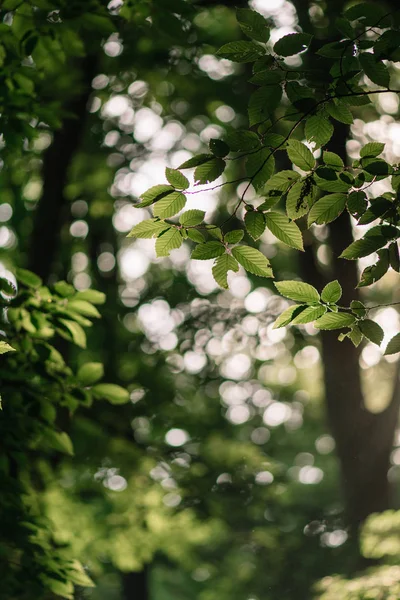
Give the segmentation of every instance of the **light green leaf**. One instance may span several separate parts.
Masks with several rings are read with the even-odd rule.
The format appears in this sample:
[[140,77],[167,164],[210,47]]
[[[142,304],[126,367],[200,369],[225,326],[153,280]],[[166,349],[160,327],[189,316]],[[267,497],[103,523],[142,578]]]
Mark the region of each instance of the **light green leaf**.
[[225,161],[220,158],[214,157],[214,158],[198,166],[195,171],[194,175],[194,179],[196,184],[204,184],[209,183],[215,180],[222,174],[224,170],[226,165]]
[[232,230],[224,235],[224,241],[230,244],[234,244],[239,243],[242,239],[244,235],[244,231],[242,230]]
[[343,123],[348,124],[353,124],[353,117],[351,112],[347,105],[342,102],[337,102],[336,104],[333,100],[326,104],[326,109],[330,116],[336,120]]
[[72,569],[68,571],[68,576],[71,581],[76,585],[83,587],[95,587],[95,585],[91,578],[88,575],[79,561],[75,560],[72,563]]
[[[295,171],[291,170],[282,170],[275,174],[269,179],[265,185],[263,192],[264,195],[276,195],[272,192],[286,192],[292,184],[296,182],[300,178],[300,174]],[[281,194],[277,194],[278,196]]]
[[136,208],[146,207],[174,191],[174,189],[172,186],[165,184],[161,184],[152,187],[140,196],[141,202],[135,205]]
[[104,304],[106,300],[106,295],[102,292],[96,290],[90,289],[86,289],[88,290],[81,291],[75,294],[74,299],[81,300],[85,300],[93,304],[98,304],[96,305]]
[[349,260],[354,260],[363,257],[367,256],[371,254],[386,244],[387,240],[383,236],[377,235],[378,236],[365,237],[350,244],[341,254],[338,258],[343,258]]
[[188,229],[187,232],[188,238],[197,243],[203,243],[205,242],[205,238],[203,234],[199,231],[195,229]]
[[308,171],[312,170],[315,166],[315,160],[310,150],[302,143],[296,140],[289,140],[287,150],[288,156],[292,163],[294,164],[304,171]]
[[223,237],[223,236],[222,232],[220,228],[210,224],[211,225],[206,225],[207,232],[213,237],[218,240],[222,241]]
[[292,325],[306,324],[314,321],[319,318],[326,313],[326,307],[320,305],[318,306],[309,306],[292,320]]
[[205,260],[217,257],[221,255],[225,252],[225,248],[220,242],[216,241],[210,241],[198,245],[194,249],[191,256],[192,259]]
[[273,173],[275,168],[275,159],[268,148],[263,148],[263,149],[248,156],[246,163],[246,171],[254,188],[258,191],[262,189]]
[[384,354],[387,355],[395,354],[399,352],[400,352],[400,333],[398,334],[397,334],[389,341]]
[[183,244],[183,239],[178,229],[173,227],[162,233],[157,239],[155,245],[157,257],[162,257],[169,256],[170,252],[175,249],[179,248]]
[[104,368],[102,363],[96,362],[89,362],[91,363],[86,363],[80,367],[77,373],[77,378],[80,384],[84,386],[92,385],[102,378],[104,375]]
[[73,456],[74,452],[72,442],[70,438],[67,433],[63,432],[58,432],[52,429],[46,429],[44,434],[46,442],[50,444],[52,448],[69,455]]
[[239,263],[247,271],[256,275],[267,277],[274,277],[268,260],[261,252],[254,248],[247,246],[237,246],[232,249],[232,253]]
[[178,170],[167,167],[165,173],[166,173],[166,177],[169,183],[175,188],[179,190],[183,190],[189,188],[189,182],[187,178]]
[[257,12],[244,8],[238,8],[236,12],[236,17],[243,32],[249,37],[257,41],[266,43],[269,39],[270,31],[268,24],[265,18]]
[[6,342],[4,341],[0,341],[0,355],[3,354],[16,351],[13,347]]
[[217,258],[213,266],[212,270],[213,276],[215,280],[223,289],[228,289],[227,276],[229,270],[236,272],[240,269],[237,261],[231,255],[227,254],[223,254]]
[[129,400],[129,392],[125,389],[117,385],[113,384],[98,384],[92,387],[91,390],[93,394],[96,398],[108,400],[112,404],[126,404]]
[[79,324],[74,321],[66,319],[60,318],[59,321],[66,329],[70,335],[65,335],[65,331],[64,333],[63,330],[59,330],[59,333],[68,339],[72,339],[73,342],[78,346],[82,348],[86,348],[86,335],[84,330]]
[[294,301],[307,304],[316,304],[320,302],[320,297],[318,291],[311,285],[303,282],[292,280],[287,281],[276,282],[275,285],[280,294]]
[[308,49],[312,39],[311,35],[303,33],[293,33],[285,36],[278,40],[274,45],[274,52],[279,55],[285,57],[300,53]]
[[32,272],[25,269],[17,268],[16,271],[16,279],[21,283],[27,287],[34,288],[36,289],[42,285],[42,281],[41,278]]
[[276,320],[273,325],[273,329],[281,328],[291,323],[294,318],[308,307],[305,305],[292,305],[285,310]]
[[187,226],[195,226],[199,224],[203,221],[205,215],[205,211],[200,210],[196,209],[192,209],[185,212],[180,216],[179,221],[182,225]]
[[286,201],[286,211],[289,218],[295,220],[307,214],[312,203],[312,193],[313,187],[307,181],[303,180],[295,183],[291,188],[288,193]]
[[163,231],[169,227],[169,225],[163,221],[157,220],[159,219],[152,218],[143,221],[134,226],[127,236],[128,238],[133,237],[145,239],[150,239],[159,235]]
[[72,298],[67,305],[67,310],[72,311],[87,317],[96,318],[100,318],[101,316],[98,310],[92,304],[87,301]]
[[373,53],[365,52],[359,55],[359,60],[362,68],[367,76],[372,82],[385,88],[389,87],[390,83],[390,76],[389,72],[387,68],[382,61],[376,59]]
[[186,196],[181,192],[177,191],[169,194],[164,197],[156,202],[153,207],[153,212],[154,216],[163,219],[174,216],[176,214],[185,206],[186,202]]
[[347,336],[352,342],[355,347],[359,346],[363,338],[363,334],[356,323],[348,333]]
[[383,152],[386,143],[372,142],[368,143],[364,146],[363,147],[360,152],[360,156],[361,158],[368,157],[376,157]]
[[266,225],[264,214],[253,210],[254,211],[247,211],[244,219],[247,232],[248,232],[253,239],[258,239],[264,232]]
[[361,331],[366,338],[373,343],[379,346],[383,340],[384,336],[384,333],[382,329],[375,321],[368,319],[363,320],[359,321],[358,325]]
[[235,42],[230,42],[222,46],[216,53],[219,57],[231,60],[232,61],[241,63],[252,62],[256,60],[265,53],[265,50],[260,46],[252,42],[244,41],[237,41]]
[[352,326],[355,322],[355,316],[348,313],[329,312],[317,320],[314,324],[315,327],[319,329],[330,330],[339,329],[344,327],[348,327]]
[[322,197],[312,207],[308,216],[308,224],[309,226],[314,223],[321,224],[326,224],[336,219],[343,211],[346,205],[347,195],[340,193],[330,194]]
[[342,294],[342,289],[340,283],[336,280],[328,283],[323,289],[321,293],[321,298],[323,302],[330,303],[336,303],[341,298]]
[[323,154],[323,161],[327,166],[335,168],[340,169],[344,168],[344,163],[340,156],[333,152],[328,151],[324,151]]
[[299,250],[304,250],[302,235],[300,230],[297,225],[282,213],[274,212],[265,213],[266,224],[268,228],[273,234],[276,237],[284,243],[289,246]]
[[331,138],[334,132],[334,128],[332,124],[327,117],[319,113],[319,114],[309,117],[306,122],[305,127],[305,134],[308,141],[316,143],[316,147],[320,147],[326,145]]

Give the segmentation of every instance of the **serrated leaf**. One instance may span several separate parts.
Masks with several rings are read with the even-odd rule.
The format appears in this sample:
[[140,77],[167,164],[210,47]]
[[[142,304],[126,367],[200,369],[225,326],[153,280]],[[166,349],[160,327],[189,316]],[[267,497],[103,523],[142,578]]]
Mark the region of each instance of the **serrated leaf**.
[[248,109],[249,121],[250,127],[273,117],[274,112],[280,103],[282,96],[282,88],[278,85],[276,86],[264,86],[255,91],[250,97]]
[[321,224],[326,224],[336,219],[343,211],[346,205],[347,197],[345,194],[338,193],[327,195],[319,199],[312,207],[308,216],[308,224],[309,226],[314,223]]
[[344,168],[344,163],[340,156],[335,153],[328,151],[324,151],[323,154],[323,161],[327,166],[335,168],[340,169]]
[[283,193],[287,191],[292,184],[296,182],[300,178],[300,174],[294,171],[290,170],[283,170],[273,175],[267,182],[264,188],[263,193],[266,195],[272,195],[272,192],[279,191]]
[[246,171],[255,190],[258,191],[264,186],[274,172],[275,168],[275,160],[271,152],[268,148],[264,148],[248,156],[246,162]]
[[400,269],[400,256],[399,252],[398,243],[394,242],[390,244],[389,249],[389,257],[390,265],[392,269],[399,273]]
[[241,63],[252,62],[256,60],[265,53],[265,50],[260,46],[252,42],[244,41],[238,41],[234,42],[230,42],[224,45],[217,51],[216,55],[222,58],[228,59],[232,61]]
[[194,168],[204,163],[213,159],[215,155],[211,154],[200,154],[194,156],[183,163],[177,168],[179,169],[183,169]]
[[319,303],[320,299],[319,293],[312,285],[302,282],[294,280],[290,280],[288,281],[276,282],[275,285],[280,294],[294,301],[307,304],[315,304]]
[[199,231],[195,229],[188,229],[187,232],[188,238],[197,243],[201,243],[205,242],[205,238],[203,234]]
[[218,178],[222,174],[224,170],[226,165],[225,161],[220,158],[213,157],[215,158],[206,162],[198,166],[195,171],[194,175],[195,183],[198,184],[206,184],[211,182]]
[[266,226],[265,218],[263,213],[255,211],[247,211],[245,217],[245,223],[246,229],[252,238],[256,240],[263,234]]
[[224,241],[230,244],[234,244],[239,243],[242,239],[244,235],[244,231],[242,230],[233,230],[227,233],[226,233],[224,237]]
[[336,280],[328,283],[323,289],[321,293],[321,298],[323,302],[330,303],[336,303],[341,298],[342,294],[342,289],[340,283]]
[[366,314],[367,310],[364,304],[360,301],[356,300],[352,300],[350,304],[350,307],[353,313],[358,317],[364,317]]
[[287,151],[290,161],[304,171],[308,171],[312,170],[315,166],[315,160],[310,150],[302,143],[296,140],[289,140]]
[[205,260],[215,258],[221,255],[225,252],[225,248],[220,242],[216,241],[210,241],[198,245],[194,249],[191,256],[192,259]]
[[336,103],[333,101],[331,101],[326,104],[326,109],[329,115],[336,120],[342,123],[347,124],[353,124],[353,117],[351,112],[349,108],[345,104],[341,102]]
[[125,389],[117,385],[104,383],[105,384],[98,384],[92,387],[91,390],[94,396],[97,398],[106,400],[112,404],[126,404],[129,400],[129,392]]
[[356,215],[359,216],[366,212],[367,206],[367,201],[365,192],[361,191],[353,191],[348,196],[347,203],[347,207],[349,211],[352,215]]
[[346,19],[342,17],[338,17],[335,21],[335,26],[338,30],[340,32],[345,36],[351,40],[354,36],[354,30],[349,21]]
[[292,186],[288,193],[286,201],[286,209],[287,215],[290,219],[295,220],[307,214],[312,203],[312,192],[313,186],[304,180],[303,181],[297,182]]
[[228,145],[223,141],[219,139],[214,139],[214,138],[210,140],[209,145],[211,152],[217,157],[223,158],[224,157],[229,153],[230,149]]
[[232,249],[232,254],[243,268],[247,271],[256,275],[267,277],[274,277],[268,260],[261,252],[254,248],[247,246],[237,246]]
[[258,85],[262,85],[266,86],[275,85],[281,83],[284,79],[284,72],[277,70],[272,71],[269,69],[265,69],[267,70],[262,70],[255,73],[249,80],[249,82]]
[[355,319],[354,315],[348,313],[330,312],[324,315],[317,320],[314,324],[315,327],[319,329],[330,330],[340,329],[344,327],[350,327],[355,323]]
[[16,350],[10,345],[6,342],[4,341],[0,341],[0,355],[3,354],[10,352],[15,352]]
[[166,177],[169,183],[175,188],[179,190],[183,190],[188,188],[190,184],[188,180],[179,170],[166,167]]
[[317,114],[307,119],[305,126],[305,131],[306,139],[311,142],[315,142],[316,147],[321,147],[327,144],[331,138],[334,132],[334,128],[332,124],[327,117],[321,114]]
[[293,305],[289,307],[280,315],[279,315],[273,325],[273,329],[281,328],[291,323],[293,319],[308,307],[305,305]]
[[185,206],[186,202],[186,197],[183,193],[178,191],[174,191],[156,202],[153,207],[153,212],[154,216],[163,219],[171,217],[178,213]]
[[375,344],[380,345],[384,337],[384,333],[381,327],[377,323],[372,320],[368,319],[363,320],[359,321],[358,325],[361,331],[366,338],[370,341]]
[[326,307],[320,305],[318,306],[309,306],[292,320],[292,325],[306,324],[314,321],[319,318],[326,313],[327,310]]
[[239,151],[250,151],[255,149],[260,146],[260,141],[258,136],[256,133],[249,131],[231,131],[225,138],[226,142],[232,151],[236,152]]
[[247,36],[257,41],[267,43],[270,36],[270,30],[267,22],[265,18],[257,12],[244,8],[237,8],[236,15],[237,19],[242,30]]
[[178,248],[183,244],[183,239],[178,229],[174,227],[171,228],[162,233],[157,239],[155,245],[156,253],[157,257],[164,257],[169,256],[170,252],[174,249]]
[[363,52],[359,57],[360,64],[368,78],[374,83],[378,85],[382,86],[386,88],[390,86],[390,76],[389,72],[387,68],[382,61],[376,59],[376,58],[373,54],[368,52]]
[[77,373],[77,378],[79,382],[82,386],[87,386],[92,385],[102,378],[104,375],[104,368],[102,363],[96,362],[89,362],[91,363],[86,363],[80,367]]
[[364,146],[363,147],[360,152],[360,156],[361,158],[368,157],[376,157],[383,152],[386,143],[372,142],[368,143]]
[[222,241],[223,237],[223,236],[222,232],[220,228],[214,225],[206,225],[207,232],[213,237],[218,240]]
[[363,338],[363,335],[357,324],[355,324],[347,335],[347,336],[352,342],[355,347],[359,346]]
[[363,238],[352,243],[342,252],[339,258],[343,258],[349,260],[355,260],[359,258],[367,256],[372,253],[376,251],[387,243],[387,241],[383,236],[374,236]]
[[150,188],[144,193],[140,196],[141,202],[135,205],[134,204],[135,208],[140,208],[149,206],[158,200],[169,194],[175,190],[172,186],[165,184],[160,184]]
[[[8,296],[12,296],[16,295],[17,291],[17,289],[13,282],[3,277],[0,277],[0,291],[7,295]],[[74,292],[74,288],[72,288],[73,290]]]
[[189,226],[194,226],[200,224],[204,219],[205,211],[200,210],[196,209],[192,209],[185,212],[180,215],[179,221],[182,225]]
[[143,221],[134,226],[127,236],[129,238],[134,237],[144,239],[150,239],[159,235],[163,231],[169,227],[169,225],[163,221],[157,220],[159,219],[152,218]]
[[273,234],[274,236],[287,245],[298,250],[304,250],[302,235],[300,230],[296,224],[287,217],[281,213],[275,212],[269,212],[265,214],[266,224],[268,228]]
[[398,334],[397,334],[389,341],[385,351],[384,355],[388,355],[395,354],[399,352],[400,352],[400,333]]
[[293,33],[285,36],[278,40],[274,45],[274,52],[280,56],[288,57],[303,52],[308,49],[312,39],[311,35],[303,33]]
[[240,269],[238,263],[234,257],[226,253],[217,258],[213,266],[212,271],[213,276],[215,280],[223,289],[228,289],[227,276],[229,270],[236,272]]

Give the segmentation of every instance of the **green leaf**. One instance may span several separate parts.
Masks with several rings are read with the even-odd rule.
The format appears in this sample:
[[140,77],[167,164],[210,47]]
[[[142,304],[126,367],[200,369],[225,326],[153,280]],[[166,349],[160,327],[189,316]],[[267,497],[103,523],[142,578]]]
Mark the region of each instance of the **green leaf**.
[[341,298],[342,294],[342,289],[340,283],[336,280],[328,283],[323,289],[321,293],[321,298],[323,302],[330,303],[336,303]]
[[134,226],[127,236],[128,238],[133,237],[144,239],[150,239],[159,235],[163,231],[169,227],[169,225],[163,221],[157,220],[159,219],[152,218],[143,221]]
[[255,149],[260,146],[260,141],[258,136],[256,133],[249,131],[232,131],[225,138],[227,143],[232,151],[250,151]]
[[387,243],[387,239],[382,236],[377,236],[365,237],[350,244],[341,254],[338,258],[343,258],[349,260],[354,260],[363,257],[367,256],[372,253],[376,251]]
[[213,237],[218,240],[222,241],[223,237],[223,236],[222,232],[220,228],[210,224],[211,225],[206,225],[207,232]]
[[350,39],[352,39],[355,37],[353,28],[348,20],[342,17],[338,17],[335,21],[335,26],[338,30],[341,33],[345,36]]
[[13,347],[6,342],[4,341],[0,341],[0,354],[4,354],[9,352],[13,352],[16,351]]
[[311,35],[303,33],[293,33],[285,36],[278,40],[274,45],[274,52],[280,56],[288,57],[302,52],[308,49],[312,39]]
[[183,193],[178,191],[175,191],[165,196],[154,204],[153,211],[154,216],[163,219],[174,216],[176,214],[185,206],[186,202],[186,197]]
[[247,211],[244,219],[246,228],[247,231],[254,240],[258,239],[264,232],[266,225],[264,214],[256,211]]
[[252,62],[256,60],[265,53],[265,50],[260,46],[252,42],[244,41],[238,41],[234,42],[230,42],[224,45],[217,51],[216,56],[227,59],[232,61],[241,63]]
[[148,206],[167,195],[174,191],[174,189],[172,186],[165,184],[161,184],[152,187],[145,192],[145,193],[140,196],[141,202],[135,205],[135,208],[140,208]]
[[299,250],[304,250],[302,235],[300,230],[297,225],[283,214],[276,212],[269,212],[265,214],[266,224],[268,228],[273,234],[276,237],[284,243],[289,246]]
[[390,76],[389,72],[387,68],[382,61],[376,59],[376,58],[373,54],[368,52],[363,52],[359,57],[360,64],[368,78],[374,83],[385,88],[389,87],[390,83]]
[[338,193],[327,195],[319,199],[312,207],[308,216],[308,223],[309,227],[312,223],[323,224],[328,223],[336,219],[343,211],[346,205],[347,196],[345,194]]
[[335,153],[328,151],[324,151],[323,154],[323,161],[327,166],[335,168],[340,169],[344,168],[344,163],[340,156]]
[[400,333],[398,334],[397,334],[389,341],[385,351],[384,355],[388,355],[395,354],[399,352],[400,352]]
[[90,289],[86,289],[88,290],[81,291],[76,294],[74,298],[78,300],[85,300],[93,304],[98,304],[96,305],[104,304],[106,300],[106,295],[102,292],[96,290]]
[[[0,291],[9,296],[13,296],[17,294],[17,289],[12,281],[9,280],[3,277],[0,277]],[[74,288],[72,288],[73,290],[74,292]]]
[[201,243],[205,242],[205,238],[203,234],[199,231],[195,229],[188,229],[187,232],[188,238],[197,243]]
[[247,271],[256,275],[267,277],[273,277],[272,269],[270,268],[270,264],[268,260],[261,252],[254,248],[247,246],[237,246],[232,249],[232,254],[243,268]]
[[191,256],[192,259],[205,260],[217,257],[221,255],[225,252],[225,248],[220,242],[216,241],[210,241],[198,245],[194,249]]
[[162,257],[169,256],[170,252],[175,249],[179,248],[183,244],[183,239],[178,229],[173,227],[162,233],[157,239],[155,245],[157,257]]
[[319,329],[330,330],[339,329],[345,327],[350,327],[355,323],[355,319],[354,315],[347,313],[329,312],[324,315],[317,320],[314,324],[315,327]]
[[334,128],[332,124],[326,116],[324,116],[320,113],[307,119],[305,126],[305,131],[306,139],[311,142],[315,142],[317,148],[326,145],[331,138],[334,132]]
[[264,148],[248,156],[246,162],[246,171],[256,191],[261,190],[273,173],[275,169],[275,160],[271,152],[268,148]]
[[234,244],[239,243],[242,239],[244,235],[244,234],[243,230],[232,230],[224,235],[224,241],[230,244]]
[[347,203],[347,207],[349,211],[352,215],[356,215],[359,216],[366,212],[367,206],[367,201],[365,192],[361,191],[353,191],[348,196]]
[[361,331],[366,338],[370,341],[375,344],[380,345],[384,337],[384,333],[381,327],[374,321],[369,319],[359,321],[358,325]]
[[223,172],[226,165],[225,161],[220,158],[216,158],[216,157],[198,166],[195,171],[194,175],[195,183],[198,184],[204,184],[209,183],[213,181],[219,177]]
[[292,325],[306,324],[314,321],[319,318],[326,313],[327,310],[326,307],[320,305],[318,306],[309,306],[299,314],[292,320]]
[[281,328],[291,323],[293,319],[303,311],[308,308],[306,305],[292,305],[285,310],[276,320],[273,325],[273,329]]
[[80,562],[75,559],[72,563],[72,569],[68,571],[68,576],[71,581],[76,585],[83,587],[95,587],[95,585],[91,578],[87,574]]
[[75,294],[75,288],[71,285],[69,284],[65,281],[57,281],[53,286],[54,289],[57,294],[63,297],[69,297]]
[[315,160],[310,150],[302,143],[296,140],[289,140],[287,151],[290,161],[304,171],[308,171],[312,170],[315,166]]
[[195,226],[202,223],[205,215],[205,211],[200,210],[196,209],[191,209],[181,214],[179,221],[182,225],[189,226]]
[[169,183],[175,188],[181,190],[187,189],[190,185],[188,179],[178,170],[167,167],[165,173],[166,173],[166,177]]
[[346,124],[353,124],[353,117],[351,112],[349,108],[343,102],[339,102],[339,100],[336,104],[333,100],[327,103],[325,108],[331,117],[340,122]]
[[223,158],[229,153],[230,149],[228,145],[223,141],[219,139],[211,139],[209,143],[209,146],[211,151],[216,157],[220,157]]
[[261,15],[259,13],[249,9],[243,8],[238,8],[236,11],[236,17],[243,32],[249,37],[257,41],[267,43],[271,34],[266,19]]
[[236,272],[240,269],[237,261],[231,255],[227,254],[223,254],[217,258],[213,266],[212,271],[213,276],[215,280],[223,289],[228,289],[227,276],[229,270]]
[[90,389],[95,397],[100,399],[104,399],[108,401],[112,404],[126,404],[129,400],[129,392],[125,389],[117,385],[113,384],[98,384],[94,386]]
[[357,324],[355,324],[347,335],[352,342],[355,347],[358,347],[363,339],[363,335]]
[[72,311],[87,317],[96,318],[100,318],[101,316],[98,310],[92,304],[87,301],[71,298],[67,305],[67,310]]
[[177,168],[179,169],[183,169],[194,168],[211,160],[215,157],[214,156],[213,154],[199,154],[189,159],[183,163]]
[[352,311],[357,317],[361,317],[362,318],[366,315],[367,311],[365,305],[361,302],[357,300],[352,300],[350,304],[350,307]]
[[[290,170],[283,170],[273,175],[267,182],[264,188],[263,193],[266,195],[280,195],[288,190],[291,185],[300,179],[300,174],[294,171]],[[275,192],[281,192],[281,194],[275,194]]]
[[400,258],[398,244],[397,242],[394,242],[390,244],[389,249],[389,257],[390,265],[394,271],[399,272],[400,270]]
[[79,382],[82,386],[87,386],[92,385],[102,378],[104,375],[104,368],[102,363],[96,362],[89,362],[91,363],[86,363],[80,367],[77,373],[77,378]]
[[79,324],[74,321],[66,319],[60,318],[59,321],[65,328],[68,332],[70,334],[66,336],[62,330],[59,330],[60,334],[67,338],[72,340],[76,345],[82,348],[86,348],[86,335],[84,330]]
[[264,86],[255,91],[250,97],[248,109],[249,121],[250,127],[273,117],[274,112],[280,103],[282,96],[282,88],[278,85],[276,86]]
[[303,282],[292,280],[287,281],[277,282],[274,284],[280,294],[294,301],[307,304],[316,304],[320,302],[320,297],[318,291],[311,285]]
[[69,436],[64,432],[58,432],[54,430],[50,429],[45,429],[45,441],[50,444],[52,448],[71,456],[74,454],[72,442]]
[[16,271],[16,277],[17,281],[26,286],[34,289],[39,287],[42,285],[42,281],[40,277],[30,271],[25,269],[17,268]]
[[266,70],[262,70],[254,74],[249,80],[249,82],[257,85],[261,85],[268,86],[275,85],[281,83],[284,79],[284,72],[276,70],[272,71],[268,69]]
[[360,152],[360,156],[361,158],[368,157],[376,157],[383,152],[386,143],[372,142],[368,143],[364,146],[363,147]]
[[308,180],[304,180],[295,183],[291,188],[288,193],[286,201],[286,211],[289,218],[295,220],[305,215],[309,210],[312,203],[312,193],[313,187]]
[[384,276],[388,270],[390,265],[389,258],[389,250],[386,248],[377,251],[379,259],[377,263],[373,265],[366,267],[362,273],[360,281],[357,286],[358,288],[371,285],[376,282]]

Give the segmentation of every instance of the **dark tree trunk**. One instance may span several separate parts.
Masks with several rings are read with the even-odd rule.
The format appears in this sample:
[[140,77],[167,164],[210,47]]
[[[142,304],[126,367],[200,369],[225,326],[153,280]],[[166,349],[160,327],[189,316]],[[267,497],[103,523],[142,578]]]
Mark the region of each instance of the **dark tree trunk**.
[[148,582],[148,569],[145,567],[144,571],[127,573],[122,575],[122,584],[123,600],[150,600],[150,596]]

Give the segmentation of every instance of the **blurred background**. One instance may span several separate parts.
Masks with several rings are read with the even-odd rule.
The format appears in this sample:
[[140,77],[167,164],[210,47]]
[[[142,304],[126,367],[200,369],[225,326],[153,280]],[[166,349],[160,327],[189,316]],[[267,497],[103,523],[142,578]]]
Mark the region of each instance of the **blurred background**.
[[[104,361],[107,379],[129,389],[131,402],[121,407],[99,402],[75,415],[70,431],[76,456],[61,459],[44,492],[44,502],[60,544],[70,544],[97,584],[97,588],[79,591],[77,597],[99,600],[291,600],[327,592],[334,579],[325,579],[326,592],[316,592],[315,583],[336,573],[345,577],[363,566],[358,549],[359,524],[371,513],[397,506],[400,474],[400,430],[396,430],[398,402],[397,355],[383,358],[381,350],[369,343],[357,350],[330,333],[322,336],[310,325],[272,330],[274,318],[289,304],[275,293],[272,282],[240,272],[229,276],[230,291],[218,289],[211,275],[211,261],[189,261],[189,242],[165,259],[156,259],[153,240],[135,240],[125,237],[133,226],[150,215],[149,210],[133,208],[140,195],[151,186],[165,181],[165,166],[176,167],[197,152],[207,151],[208,141],[247,124],[246,110],[251,87],[248,68],[214,56],[220,45],[242,37],[231,2],[166,0],[100,3],[112,18],[123,20],[117,30],[91,13],[91,2],[59,3],[70,21],[51,36],[59,21],[56,9],[35,35],[24,10],[46,9],[46,2],[6,2],[0,9],[1,27],[13,27],[24,44],[33,38],[40,104],[31,108],[42,115],[35,123],[18,115],[29,91],[29,78],[20,75],[20,93],[5,125],[7,139],[1,164],[0,243],[1,273],[8,274],[15,264],[31,269],[50,283],[64,278],[80,291],[92,287],[107,293],[101,319],[90,331],[87,350],[69,350],[68,362],[76,367],[87,361]],[[348,220],[335,228],[315,226],[305,257],[285,247],[266,231],[259,247],[271,261],[277,279],[302,277],[321,289],[325,280],[343,276],[331,253],[352,234]],[[361,144],[377,140],[386,143],[386,159],[395,163],[400,151],[399,99],[395,93],[375,94],[371,105],[355,107],[353,125],[340,125],[329,148],[344,157],[357,158]],[[253,0],[249,5],[271,20],[271,42],[302,27],[324,43],[333,35],[333,23],[346,3],[299,0]],[[192,190],[186,207],[206,210],[206,222],[225,220],[245,185],[229,184],[216,190]],[[396,272],[391,272],[362,296],[375,304],[399,300]],[[382,307],[373,314],[388,338],[399,331],[400,319],[395,307]],[[345,587],[331,598],[397,598],[396,574],[385,596],[379,580],[369,595],[351,596]],[[369,257],[347,267],[348,292],[356,272],[374,261]],[[240,178],[240,166],[232,160],[227,180]],[[36,132],[21,150],[27,120]],[[378,182],[368,191],[376,196],[388,190],[386,182]],[[302,57],[289,57],[289,66],[301,66]],[[399,543],[394,535],[392,556],[397,557]],[[392,77],[400,77],[395,64]],[[248,200],[257,199],[250,189]]]

